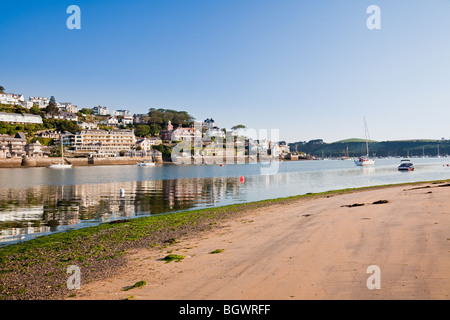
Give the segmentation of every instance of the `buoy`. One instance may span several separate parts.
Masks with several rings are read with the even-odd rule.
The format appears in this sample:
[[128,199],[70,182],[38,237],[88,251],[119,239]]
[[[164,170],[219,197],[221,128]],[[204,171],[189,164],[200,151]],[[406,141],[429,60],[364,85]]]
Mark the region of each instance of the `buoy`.
[[240,182],[243,183],[244,183],[244,179],[245,180],[243,176],[240,177]]
[[124,197],[125,195],[125,191],[122,187],[120,190],[120,197]]

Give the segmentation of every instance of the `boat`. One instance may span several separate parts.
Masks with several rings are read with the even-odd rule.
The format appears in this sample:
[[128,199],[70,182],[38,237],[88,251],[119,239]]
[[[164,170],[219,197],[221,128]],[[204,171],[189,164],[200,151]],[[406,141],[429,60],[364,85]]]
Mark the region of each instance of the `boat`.
[[375,161],[367,156],[362,156],[357,159],[355,159],[355,164],[358,166],[363,166],[374,165],[375,163]]
[[368,141],[369,141],[367,125],[365,118],[364,119],[365,130],[366,140],[366,155],[364,156],[359,157],[359,158],[354,160],[356,165],[359,166],[366,166],[373,165],[375,164],[375,160],[369,158],[369,145]]
[[408,159],[403,159],[402,161],[401,159],[401,163],[398,168],[399,171],[414,171],[415,169],[413,163]]
[[62,136],[61,139],[61,162],[59,163],[49,165],[48,168],[55,169],[63,169],[72,168],[72,164],[66,164],[64,161],[64,154],[63,156],[64,151],[64,147],[62,143]]
[[146,160],[142,161],[136,164],[139,166],[144,167],[155,166],[155,163],[150,160]]

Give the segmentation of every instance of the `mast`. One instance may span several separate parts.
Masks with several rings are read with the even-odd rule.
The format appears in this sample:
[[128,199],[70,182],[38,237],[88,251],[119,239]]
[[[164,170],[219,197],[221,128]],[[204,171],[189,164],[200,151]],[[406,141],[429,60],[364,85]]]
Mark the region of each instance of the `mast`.
[[366,139],[366,149],[367,157],[369,157],[369,149],[368,142],[369,136],[366,120],[364,116],[365,133]]

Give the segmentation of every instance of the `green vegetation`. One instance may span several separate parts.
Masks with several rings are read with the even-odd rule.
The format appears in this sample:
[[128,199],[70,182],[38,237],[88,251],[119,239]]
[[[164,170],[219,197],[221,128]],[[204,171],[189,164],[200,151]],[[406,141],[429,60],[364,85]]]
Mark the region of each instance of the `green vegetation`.
[[165,260],[167,264],[168,263],[172,261],[180,262],[181,260],[185,258],[185,256],[173,254],[170,254],[166,256],[161,260]]
[[211,254],[215,254],[224,252],[224,249],[217,249],[211,252],[209,253]]
[[159,144],[161,145],[153,146],[152,145],[152,149],[156,150],[162,153],[162,156],[164,160],[168,160],[171,159],[172,149],[172,147],[167,145]]
[[174,127],[181,126],[187,126],[191,124],[195,119],[185,111],[175,111],[177,110],[158,108],[160,109],[150,108],[148,115],[148,124],[154,124],[161,127],[161,128],[166,127],[170,120]]
[[81,114],[87,115],[91,115],[93,114],[93,110],[88,108],[82,108],[80,111]]
[[146,281],[139,281],[134,284],[134,285],[127,287],[121,290],[124,291],[128,291],[132,289],[142,287],[146,285],[147,284]]
[[46,109],[46,113],[51,116],[55,116],[59,114],[59,109],[57,106],[56,101],[54,96],[51,96],[48,106],[44,109]]
[[236,125],[230,128],[233,130],[245,129],[246,127],[245,125],[239,124],[237,125]]
[[[349,139],[341,140],[334,143],[350,143],[354,142],[359,143],[365,143],[366,141],[365,139],[355,138],[351,138]],[[375,143],[378,141],[372,140],[367,140],[371,143]]]
[[[450,154],[450,140],[436,140],[423,139],[419,140],[410,140],[388,141],[377,142],[373,140],[369,141],[370,156],[390,157],[389,156],[397,157],[420,156],[424,155],[431,156],[441,155]],[[289,144],[291,150],[296,150],[299,152],[303,152],[311,156],[320,157],[323,155],[327,157],[341,157],[346,155],[348,146],[348,155],[351,157],[358,157],[366,153],[366,142],[362,139],[349,139],[331,143],[326,143],[319,139],[306,142],[298,142]]]

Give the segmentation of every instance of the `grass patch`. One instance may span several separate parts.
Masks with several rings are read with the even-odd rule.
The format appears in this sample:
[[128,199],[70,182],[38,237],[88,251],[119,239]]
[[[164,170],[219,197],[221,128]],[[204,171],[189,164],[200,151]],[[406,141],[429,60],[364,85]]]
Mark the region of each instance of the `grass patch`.
[[215,250],[210,252],[210,254],[215,254],[224,252],[224,249],[217,249]]
[[161,260],[167,261],[165,262],[167,263],[174,261],[179,262],[181,261],[181,260],[185,258],[185,256],[173,254],[170,254],[168,255]]
[[146,281],[139,281],[134,284],[134,285],[123,288],[122,291],[129,291],[129,290],[145,286],[147,284]]

